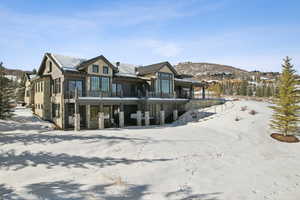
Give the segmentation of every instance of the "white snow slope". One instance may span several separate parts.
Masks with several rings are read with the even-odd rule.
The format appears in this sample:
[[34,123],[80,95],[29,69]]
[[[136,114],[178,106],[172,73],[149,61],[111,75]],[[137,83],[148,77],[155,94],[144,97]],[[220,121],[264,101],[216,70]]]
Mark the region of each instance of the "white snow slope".
[[[277,142],[271,138],[268,124],[271,113],[267,103],[262,103],[250,101],[240,101],[221,106],[216,106],[217,114],[209,115],[209,112],[214,112],[214,108],[206,109],[207,117],[197,122],[186,123],[176,123],[162,127],[114,129],[75,132],[71,131],[50,131],[42,132],[44,124],[40,121],[28,122],[32,127],[24,121],[24,127],[10,125],[16,129],[5,129],[4,121],[0,121],[2,127],[0,137],[0,196],[4,199],[39,200],[37,199],[62,200],[70,199],[79,200],[127,200],[131,199],[158,200],[162,199],[179,200],[188,200],[192,199],[203,200],[300,200],[300,144],[289,144]],[[19,119],[27,113],[29,118],[30,113],[26,110],[17,109]],[[250,108],[259,112],[254,116],[249,114]],[[240,111],[241,106],[248,106],[248,111]],[[236,116],[240,117],[241,121],[235,121]]]

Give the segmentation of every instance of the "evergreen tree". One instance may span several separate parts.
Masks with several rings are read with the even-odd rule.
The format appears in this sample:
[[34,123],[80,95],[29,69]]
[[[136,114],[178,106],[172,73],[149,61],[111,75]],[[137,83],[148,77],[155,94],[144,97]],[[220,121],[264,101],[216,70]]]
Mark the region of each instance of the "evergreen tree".
[[25,82],[26,84],[25,73],[22,77],[21,81],[18,85],[16,96],[17,101],[21,103],[24,103],[25,91]]
[[218,83],[214,83],[216,84],[211,85],[209,89],[209,90],[214,93],[212,94],[216,97],[220,97],[222,93],[222,89],[220,84]]
[[252,86],[249,86],[247,90],[247,95],[249,96],[253,96],[253,91]]
[[261,86],[257,86],[256,89],[256,91],[255,96],[260,97],[264,96],[263,95],[262,88]]
[[291,59],[287,56],[282,66],[283,68],[279,83],[279,93],[275,101],[276,106],[271,106],[274,112],[272,118],[270,126],[275,129],[281,132],[284,136],[292,134],[297,130],[297,123],[299,120],[299,115],[298,117],[300,106],[298,105],[299,101],[299,92],[295,86],[300,82],[296,78],[294,69],[292,64],[290,63]]
[[248,84],[247,81],[243,81],[241,84],[240,89],[240,95],[246,96],[247,94],[247,88]]
[[0,119],[4,119],[8,118],[12,116],[12,107],[9,105],[11,104],[13,99],[14,91],[11,86],[12,86],[12,81],[8,79],[5,77],[4,68],[2,62],[0,64]]

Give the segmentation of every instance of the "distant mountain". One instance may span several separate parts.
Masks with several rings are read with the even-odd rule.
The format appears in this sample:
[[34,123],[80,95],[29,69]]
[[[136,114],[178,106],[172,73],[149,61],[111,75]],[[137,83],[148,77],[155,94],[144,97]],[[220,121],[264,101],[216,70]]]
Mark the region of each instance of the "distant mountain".
[[250,72],[247,71],[242,69],[231,66],[219,64],[207,63],[199,63],[187,62],[178,63],[178,64],[174,66],[179,73],[192,75],[197,78],[206,78],[211,79],[215,78],[218,79],[226,77],[238,78],[248,76],[250,76]]

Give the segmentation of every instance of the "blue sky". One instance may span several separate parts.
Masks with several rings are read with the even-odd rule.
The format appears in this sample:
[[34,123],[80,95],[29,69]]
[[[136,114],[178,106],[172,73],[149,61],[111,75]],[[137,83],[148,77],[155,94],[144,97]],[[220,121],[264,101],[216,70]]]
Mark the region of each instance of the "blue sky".
[[299,73],[300,69],[300,0],[277,1],[271,0],[181,0],[145,1],[113,0],[109,1],[93,0],[86,1],[82,0],[0,0],[0,59],[6,67],[27,69],[38,68],[44,53],[50,52],[79,57],[90,58],[102,54],[112,61],[118,61],[135,64],[144,65],[167,60],[174,64],[187,61],[198,62],[208,62],[232,65],[238,67],[249,70],[279,71],[282,63],[282,58],[289,55]]

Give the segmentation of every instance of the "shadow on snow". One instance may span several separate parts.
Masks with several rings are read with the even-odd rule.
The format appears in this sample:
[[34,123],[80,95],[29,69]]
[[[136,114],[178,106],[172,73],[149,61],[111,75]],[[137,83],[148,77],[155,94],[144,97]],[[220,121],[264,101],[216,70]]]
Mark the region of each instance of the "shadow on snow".
[[[41,182],[27,185],[24,188],[27,194],[29,194],[35,199],[44,199],[67,200],[71,199],[74,200],[84,200],[89,199],[94,200],[98,199],[113,200],[137,200],[142,199],[144,196],[152,194],[148,191],[150,186],[151,185],[141,184],[143,185],[126,184],[128,183],[120,184],[105,184],[95,185],[90,187],[86,187],[86,185],[73,182],[73,181],[62,181],[45,182]],[[168,192],[165,196],[166,199],[173,200],[190,200],[194,199],[201,200],[219,200],[218,195],[222,194],[220,192],[200,194],[195,194],[190,187],[188,187],[172,192]],[[13,190],[2,184],[0,187],[0,194],[7,200],[25,200],[26,198],[21,197]]]
[[143,162],[144,163],[148,163],[169,161],[173,159],[134,159],[118,158],[106,157],[102,158],[98,157],[90,157],[74,156],[66,154],[55,154],[48,152],[44,152],[32,153],[28,151],[22,152],[21,154],[17,154],[13,151],[4,152],[0,154],[0,168],[18,170],[31,166],[44,165],[48,168],[51,168],[56,166],[60,166],[70,168],[88,168],[88,164],[89,165],[101,168],[120,164],[127,165]]

